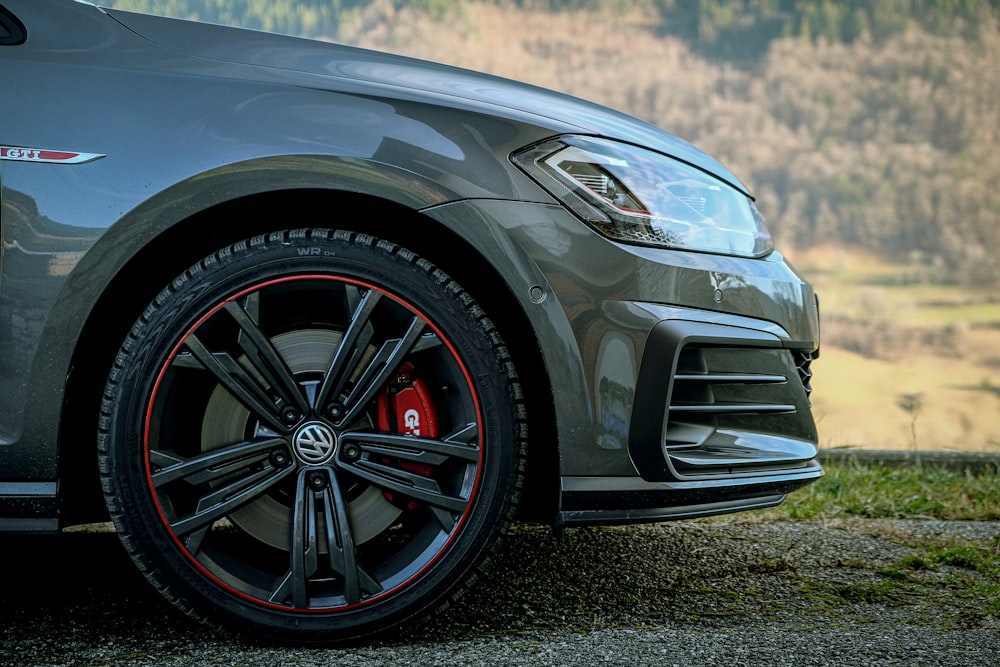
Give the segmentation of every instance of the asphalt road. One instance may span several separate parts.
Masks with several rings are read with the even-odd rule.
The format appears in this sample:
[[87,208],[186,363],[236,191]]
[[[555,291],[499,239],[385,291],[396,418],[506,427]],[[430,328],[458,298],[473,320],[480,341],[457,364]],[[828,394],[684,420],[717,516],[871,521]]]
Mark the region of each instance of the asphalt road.
[[736,519],[621,528],[568,530],[558,541],[545,527],[516,526],[486,579],[456,605],[421,629],[397,633],[383,643],[335,649],[261,647],[224,637],[191,622],[159,598],[136,571],[112,533],[72,533],[50,538],[4,538],[1,546],[3,583],[0,593],[0,665],[198,666],[203,665],[596,665],[995,665],[1000,654],[1000,619],[986,614],[986,601],[955,595],[955,573],[946,568],[908,573],[905,587],[891,569],[925,542],[952,541],[998,549],[999,523],[963,523],[868,521],[751,523]]

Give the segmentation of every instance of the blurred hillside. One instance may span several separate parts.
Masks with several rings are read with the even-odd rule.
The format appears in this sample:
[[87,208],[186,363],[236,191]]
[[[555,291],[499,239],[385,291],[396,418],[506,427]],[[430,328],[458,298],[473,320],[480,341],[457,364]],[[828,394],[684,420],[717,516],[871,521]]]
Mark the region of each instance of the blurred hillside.
[[699,0],[198,0],[112,0],[117,7],[334,40],[446,62],[537,83],[625,110],[689,139],[730,166],[754,191],[780,245],[787,249],[834,243],[863,247],[908,267],[897,280],[1000,286],[1000,55],[1000,0],[819,0]]

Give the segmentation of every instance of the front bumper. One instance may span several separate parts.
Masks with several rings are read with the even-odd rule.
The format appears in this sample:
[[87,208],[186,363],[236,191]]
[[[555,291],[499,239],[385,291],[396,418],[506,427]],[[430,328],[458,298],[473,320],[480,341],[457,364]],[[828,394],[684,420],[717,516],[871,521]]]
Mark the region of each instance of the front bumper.
[[433,216],[465,235],[493,265],[510,267],[503,275],[512,294],[519,300],[540,348],[551,393],[558,444],[560,503],[556,520],[560,524],[623,523],[707,515],[778,504],[785,494],[823,475],[815,460],[817,433],[809,406],[810,363],[819,346],[818,311],[814,292],[777,253],[761,260],[629,246],[600,237],[561,207],[530,203],[466,201],[433,209]]
[[[640,476],[562,476],[561,481],[561,506],[556,520],[558,525],[619,524],[699,517],[772,506],[781,502],[786,494],[822,476],[822,470],[816,459],[817,432],[809,407],[811,362],[816,352],[810,342],[792,342],[773,325],[738,317],[648,305],[644,308],[663,317],[650,331],[639,368],[627,433],[627,450]],[[598,400],[613,401],[613,392],[602,392]],[[612,415],[614,411],[603,407],[601,415]]]

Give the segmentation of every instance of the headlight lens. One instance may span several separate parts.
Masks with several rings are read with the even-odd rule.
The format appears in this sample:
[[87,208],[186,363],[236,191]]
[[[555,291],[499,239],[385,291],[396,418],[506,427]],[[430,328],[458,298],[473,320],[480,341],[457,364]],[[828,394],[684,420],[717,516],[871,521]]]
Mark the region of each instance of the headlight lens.
[[566,136],[529,148],[515,155],[513,161],[593,228],[607,237],[623,242],[758,258],[772,251],[772,242],[762,217],[750,198],[726,183],[694,167],[659,153],[611,140],[579,136]]

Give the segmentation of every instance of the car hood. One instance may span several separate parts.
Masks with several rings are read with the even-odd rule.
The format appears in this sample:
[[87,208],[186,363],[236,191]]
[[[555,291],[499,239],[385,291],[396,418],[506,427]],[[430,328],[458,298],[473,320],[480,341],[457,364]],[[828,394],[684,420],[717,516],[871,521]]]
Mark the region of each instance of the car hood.
[[748,194],[747,188],[721,164],[689,143],[653,125],[605,107],[538,87],[463,69],[400,56],[330,43],[249,30],[166,18],[117,10],[103,9],[108,15],[143,38],[169,50],[209,60],[292,71],[317,75],[316,87],[337,90],[337,80],[424,93],[432,103],[441,103],[442,98],[454,98],[492,107],[494,113],[513,112],[535,116],[540,125],[548,126],[557,132],[571,131],[604,136],[647,147],[684,161],[712,174]]

